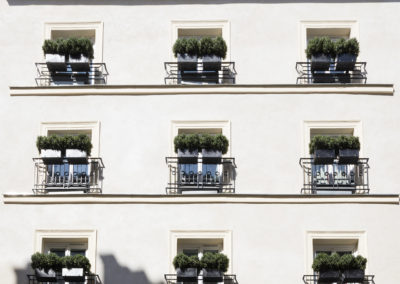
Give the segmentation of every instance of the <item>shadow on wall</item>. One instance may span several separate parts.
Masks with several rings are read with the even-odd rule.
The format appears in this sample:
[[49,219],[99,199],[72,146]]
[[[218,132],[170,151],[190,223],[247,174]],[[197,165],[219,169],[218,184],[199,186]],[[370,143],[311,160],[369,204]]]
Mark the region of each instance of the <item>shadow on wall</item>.
[[116,284],[114,283],[123,284],[162,284],[165,282],[159,282],[153,283],[149,281],[145,272],[141,270],[134,271],[127,267],[119,264],[116,259],[113,255],[101,255],[100,257],[103,263],[104,269],[104,279],[102,279],[102,284]]
[[[131,0],[133,1],[119,0],[112,1],[108,0],[81,0],[78,5],[94,5],[92,6],[101,5],[131,6],[140,5],[184,5],[201,4],[203,5],[208,4],[212,5],[219,4],[242,3],[263,3],[267,4],[282,3],[352,3],[379,2],[397,2],[400,0],[382,0],[378,1],[374,0],[308,0],[220,0],[216,2],[215,0],[144,0]],[[10,6],[27,5],[71,5],[78,4],[71,1],[48,0],[6,0]]]
[[14,269],[14,271],[16,275],[16,280],[15,284],[28,284],[28,279],[27,275],[33,273],[33,271],[31,268],[30,264],[28,264],[24,267],[26,268],[18,268]]

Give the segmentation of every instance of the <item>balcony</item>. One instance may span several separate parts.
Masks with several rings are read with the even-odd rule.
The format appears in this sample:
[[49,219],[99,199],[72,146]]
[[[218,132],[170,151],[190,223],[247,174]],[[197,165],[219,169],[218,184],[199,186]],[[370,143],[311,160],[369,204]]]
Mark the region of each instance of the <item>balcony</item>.
[[368,170],[369,172],[368,158],[359,158],[357,164],[348,164],[340,163],[338,159],[333,160],[333,162],[328,164],[317,164],[314,162],[314,158],[301,158],[299,162],[303,170],[303,187],[301,192],[305,194],[364,194],[369,193],[369,185]]
[[355,65],[349,66],[343,66],[335,62],[331,62],[329,66],[327,66],[326,70],[316,69],[312,68],[312,62],[296,62],[296,70],[298,74],[296,84],[317,84],[321,83],[342,84],[366,84],[367,80],[366,62],[360,62],[352,63]]
[[[223,277],[223,283],[226,284],[237,284],[239,283],[236,278],[236,275],[232,274],[231,275],[225,274]],[[175,274],[165,274],[164,277],[166,281],[167,284],[172,284],[181,283],[185,283],[183,282],[178,282],[177,279],[177,275]],[[202,283],[203,279],[202,275],[200,275],[196,278],[198,278],[197,282],[194,283]],[[194,284],[191,282],[190,282],[190,283]]]
[[195,160],[186,160],[182,158],[174,157],[167,157],[166,161],[169,171],[169,181],[166,190],[166,194],[181,194],[186,191],[202,192],[211,191],[215,191],[218,193],[235,193],[236,166],[234,158],[219,158],[214,160],[210,160],[203,158],[195,158]]
[[[318,284],[318,275],[303,275],[303,282],[306,284]],[[366,284],[375,284],[374,279],[374,275],[365,275],[365,277],[363,283]],[[343,282],[339,282],[336,284],[340,284]]]
[[103,162],[101,158],[33,158],[35,166],[34,173],[34,184],[33,193],[40,194],[52,192],[58,192],[81,191],[85,193],[101,193],[102,191],[103,172],[104,166]]
[[35,63],[38,75],[35,79],[37,86],[71,85],[103,85],[107,83],[108,72],[105,63],[77,62],[48,62],[46,63]]
[[211,66],[206,66],[205,67],[206,63],[200,62],[194,62],[189,64],[193,64],[188,67],[183,65],[179,62],[165,62],[164,67],[167,75],[164,80],[166,84],[229,84],[235,84],[236,72],[234,62],[222,62],[216,63],[212,62],[211,64],[216,64]]
[[[100,284],[102,283],[100,279],[99,275],[95,274],[85,275],[85,282],[83,283],[90,284]],[[36,275],[29,275],[28,273],[27,278],[28,276],[28,282],[29,284],[33,284],[42,283],[37,280]],[[51,283],[62,283],[62,284],[66,283],[61,275],[58,275],[56,281]],[[47,283],[46,281],[45,283]]]

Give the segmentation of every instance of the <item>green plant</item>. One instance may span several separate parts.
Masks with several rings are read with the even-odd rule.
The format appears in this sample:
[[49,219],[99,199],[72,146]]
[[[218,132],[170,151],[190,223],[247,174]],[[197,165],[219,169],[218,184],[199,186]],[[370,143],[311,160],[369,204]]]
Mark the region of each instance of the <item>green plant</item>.
[[79,255],[69,256],[65,256],[62,260],[63,266],[69,269],[74,268],[83,268],[83,269],[85,273],[89,273],[90,271],[91,265],[89,260],[87,257],[77,254]]
[[62,145],[62,139],[60,136],[52,135],[50,136],[38,136],[37,138],[36,145],[39,152],[40,154],[42,149],[60,150],[61,151],[63,150]]
[[200,270],[201,269],[200,262],[198,256],[190,256],[190,257],[182,253],[178,253],[173,260],[173,265],[175,269],[179,268],[182,270],[184,270],[188,268],[196,268]]
[[334,270],[338,270],[340,269],[339,265],[340,261],[340,256],[336,253],[329,255],[325,253],[321,253],[316,256],[316,257],[313,262],[312,267],[314,271],[318,272],[323,271]]
[[67,41],[67,47],[69,55],[73,58],[81,58],[82,55],[89,58],[89,59],[93,59],[94,54],[93,45],[89,38],[78,38],[72,37],[74,38],[69,38]]
[[336,140],[334,137],[319,135],[315,135],[311,140],[309,144],[309,153],[312,154],[318,149],[319,150],[327,150],[336,149]]
[[51,269],[57,272],[61,271],[62,267],[62,260],[60,257],[53,253],[47,254],[39,253],[37,252],[31,256],[31,265],[32,269],[43,269],[46,273]]
[[334,58],[336,55],[336,50],[334,42],[328,37],[316,37],[312,39],[309,42],[305,51],[308,59],[310,60],[313,55],[323,54],[330,57]]
[[189,38],[187,41],[186,49],[186,53],[191,56],[198,55],[200,50],[199,42],[198,39],[194,38]]
[[340,257],[339,263],[339,267],[341,271],[348,270],[354,270],[356,269],[365,270],[367,261],[368,260],[360,255],[359,254],[356,258],[354,255],[350,254],[344,254],[344,255]]
[[229,261],[228,257],[224,254],[220,253],[214,253],[208,252],[203,255],[203,256],[200,262],[202,267],[208,269],[216,269],[220,271],[225,272],[228,270],[229,265]]
[[182,151],[187,149],[188,150],[192,152],[192,151],[197,150],[200,148],[200,140],[199,135],[195,134],[178,134],[174,139],[174,144],[175,152],[177,153],[179,148]]
[[45,40],[42,46],[42,51],[43,49],[44,54],[58,54],[58,43],[54,40],[53,40],[47,39],[49,40]]
[[200,136],[200,148],[204,149],[208,151],[221,151],[223,155],[224,154],[228,151],[229,143],[228,139],[223,135],[219,134],[215,135],[204,134]]
[[208,37],[205,37],[200,40],[200,56],[209,56],[214,54],[214,42],[212,38]]
[[348,40],[341,38],[335,44],[336,52],[338,55],[345,54],[351,54],[358,57],[360,49],[359,48],[359,43],[357,39],[355,38],[348,39]]
[[77,136],[68,135],[61,138],[62,144],[62,148],[63,150],[68,149],[77,149],[81,151],[85,151],[89,157],[93,146],[92,145],[90,138],[86,135],[85,134],[81,134]]
[[360,150],[360,142],[358,137],[356,136],[345,136],[343,135],[336,138],[337,142],[336,143],[338,150],[341,149],[349,149]]
[[198,55],[199,55],[200,51],[200,45],[198,39],[194,38],[178,38],[174,44],[173,49],[174,56],[177,57],[179,53],[180,54],[182,55],[187,54],[191,56]]
[[213,42],[213,53],[217,56],[222,58],[225,59],[227,52],[227,45],[223,38],[221,37],[217,37]]

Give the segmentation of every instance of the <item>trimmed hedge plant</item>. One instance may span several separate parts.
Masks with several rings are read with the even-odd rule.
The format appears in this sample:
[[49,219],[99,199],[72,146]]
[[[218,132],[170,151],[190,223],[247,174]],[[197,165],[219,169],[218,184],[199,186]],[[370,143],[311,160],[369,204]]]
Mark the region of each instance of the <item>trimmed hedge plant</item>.
[[312,266],[313,270],[317,272],[333,270],[340,270],[339,263],[341,258],[340,258],[339,254],[335,253],[329,255],[325,253],[321,253],[316,256],[316,257],[313,262]]
[[359,44],[358,40],[355,38],[348,39],[348,40],[341,38],[335,44],[336,51],[337,55],[346,54],[351,54],[355,56],[358,56],[360,51]]
[[61,258],[57,255],[53,253],[47,254],[45,254],[37,252],[31,256],[31,265],[32,269],[37,269],[41,270],[43,269],[46,273],[51,269],[55,271],[56,272],[60,272],[62,269],[63,265],[62,258]]
[[176,154],[178,151],[178,149],[182,151],[186,150],[186,149],[190,151],[191,152],[199,149],[200,147],[200,136],[197,134],[178,134],[174,139],[174,147]]
[[174,44],[173,49],[174,56],[177,57],[179,53],[180,55],[187,54],[191,56],[195,55],[200,57],[207,56],[212,56],[214,55],[218,57],[225,58],[227,53],[227,45],[222,37],[213,38],[209,37],[205,37],[200,40],[196,38],[178,38]]
[[216,269],[223,272],[227,272],[229,265],[229,261],[228,257],[224,254],[220,253],[214,253],[208,252],[203,255],[200,262],[202,267],[202,268],[209,269]]
[[179,268],[180,269],[183,271],[187,269],[188,268],[197,268],[199,271],[201,268],[200,261],[198,257],[199,256],[188,256],[182,253],[178,253],[173,260],[173,265],[175,269]]
[[66,149],[77,149],[86,152],[90,157],[91,151],[93,146],[88,136],[84,134],[81,134],[77,136],[68,135],[64,136],[58,136],[54,135],[48,136],[37,136],[36,146],[40,154],[42,149],[60,150],[64,154]]
[[355,136],[344,136],[344,135],[337,137],[326,136],[320,135],[315,135],[311,140],[309,144],[309,153],[312,154],[317,150],[325,150],[334,149],[336,154],[338,154],[339,150],[348,149],[360,150],[360,144],[359,137]]
[[197,56],[200,54],[200,50],[199,41],[195,38],[181,38],[177,39],[173,47],[173,52],[176,58],[180,53],[182,55],[187,54],[190,56]]
[[339,263],[339,267],[341,271],[350,270],[358,270],[356,269],[364,270],[366,269],[367,259],[359,255],[355,257],[354,255],[350,254],[345,254],[340,258]]
[[73,268],[83,268],[85,274],[90,272],[91,265],[89,260],[87,257],[77,254],[79,255],[70,256],[66,256],[62,258],[63,267],[66,268],[70,269]]
[[220,134],[216,135],[213,135],[205,134],[200,136],[200,148],[209,151],[220,151],[223,153],[221,154],[226,154],[228,150],[229,145],[229,141],[228,140],[225,136]]
[[94,53],[93,45],[90,39],[86,38],[78,38],[72,37],[74,38],[63,39],[45,40],[42,46],[42,51],[43,49],[44,54],[52,54],[69,55],[74,58],[80,58],[82,54],[90,59],[93,59]]
[[330,57],[334,58],[336,55],[336,50],[334,42],[328,37],[316,37],[312,39],[309,42],[305,51],[308,59],[311,59],[311,57],[316,55],[323,54]]

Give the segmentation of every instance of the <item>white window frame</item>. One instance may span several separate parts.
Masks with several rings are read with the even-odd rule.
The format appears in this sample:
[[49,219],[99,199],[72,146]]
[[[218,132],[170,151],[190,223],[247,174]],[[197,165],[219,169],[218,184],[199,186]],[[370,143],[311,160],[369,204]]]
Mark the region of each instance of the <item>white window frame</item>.
[[45,242],[52,243],[48,240],[54,239],[55,242],[60,239],[65,240],[70,240],[71,243],[74,243],[74,240],[81,239],[87,239],[87,245],[86,256],[89,260],[91,265],[91,271],[96,274],[96,261],[97,239],[97,230],[35,230],[35,238],[34,251],[42,253],[45,252]]
[[362,158],[363,154],[363,143],[362,126],[362,122],[359,120],[346,120],[340,121],[331,120],[327,121],[303,121],[303,157],[310,157],[309,151],[309,147],[311,132],[312,129],[346,129],[353,128],[353,136],[358,136],[361,144],[360,155]]
[[174,149],[174,144],[173,142],[175,137],[177,136],[180,129],[200,129],[217,128],[222,130],[222,134],[228,138],[229,142],[229,147],[227,152],[224,156],[230,157],[231,155],[232,148],[231,129],[229,120],[217,120],[213,121],[209,120],[210,121],[202,120],[193,120],[189,121],[183,120],[181,121],[175,120],[171,122],[171,127],[170,150],[170,156],[176,156]]
[[223,245],[223,250],[220,252],[223,253],[229,258],[229,267],[227,273],[232,274],[233,268],[232,263],[233,265],[232,256],[233,256],[232,251],[232,231],[228,230],[215,231],[213,230],[174,230],[170,232],[170,242],[169,269],[171,274],[175,272],[174,268],[172,264],[174,258],[178,252],[178,240],[181,239],[222,239]]
[[[304,264],[305,262],[305,268],[306,274],[313,274],[312,265],[314,258],[314,240],[318,239],[331,240],[334,242],[336,240],[353,240],[357,241],[357,249],[355,252],[355,254],[363,255],[361,256],[368,258],[367,253],[367,237],[365,231],[307,231],[306,234],[305,254],[304,254],[306,258]],[[339,249],[343,246],[338,246]]]
[[47,136],[49,131],[77,130],[91,130],[91,140],[93,147],[91,153],[91,157],[100,157],[100,121],[93,121],[91,122],[42,122],[40,126],[40,135]]
[[231,53],[230,24],[228,20],[196,20],[192,21],[184,20],[173,20],[171,23],[171,51],[170,55],[171,61],[176,60],[172,52],[172,47],[177,39],[178,37],[178,29],[198,29],[202,28],[207,29],[205,28],[214,29],[222,29],[222,36],[225,41],[227,45],[227,54],[225,60],[227,61],[231,61]]
[[95,30],[95,36],[96,42],[94,48],[94,57],[93,62],[103,62],[103,22],[98,21],[96,22],[48,22],[44,24],[44,39],[51,39],[51,34],[53,30],[72,30],[70,31],[77,30]]
[[330,21],[322,20],[314,20],[312,21],[300,21],[299,26],[299,47],[300,45],[299,55],[300,61],[307,61],[307,56],[306,58],[305,50],[307,47],[307,29],[312,28],[346,28],[350,29],[350,38],[355,38],[359,40],[359,25],[357,21],[353,20],[328,20]]

